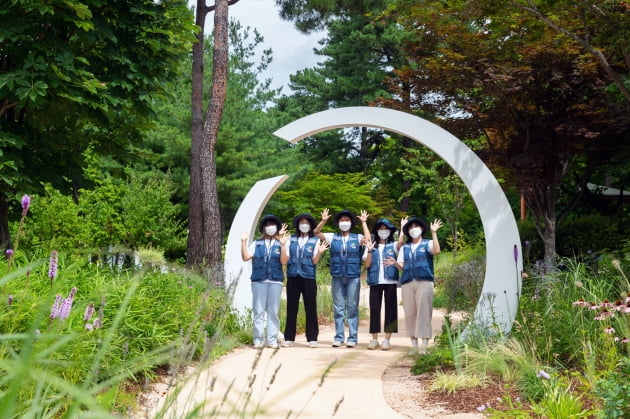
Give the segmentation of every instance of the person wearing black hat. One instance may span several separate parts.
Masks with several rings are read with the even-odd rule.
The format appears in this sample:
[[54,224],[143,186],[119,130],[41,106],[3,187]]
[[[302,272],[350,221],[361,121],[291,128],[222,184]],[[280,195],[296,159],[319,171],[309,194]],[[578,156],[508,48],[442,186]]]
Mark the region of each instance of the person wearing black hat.
[[[397,229],[390,220],[383,218],[377,221],[373,227],[372,232],[374,239],[367,243],[363,258],[365,265],[368,270],[367,277],[367,282],[370,287],[369,301],[370,319],[369,331],[372,335],[372,339],[368,345],[368,349],[375,349],[380,346],[382,350],[389,350],[391,335],[398,332],[398,311],[397,290],[399,274],[396,264],[396,260],[399,248],[403,245],[405,235],[401,234],[396,242],[394,242],[394,235]],[[381,308],[384,300],[384,325],[385,339],[379,344],[378,335],[381,331]],[[405,223],[406,219],[402,219],[401,226]]]
[[[433,256],[441,252],[437,232],[443,225],[441,220],[435,219],[430,225],[431,240],[422,238],[428,228],[424,220],[418,217],[411,217],[403,227],[403,231],[408,238],[398,255],[397,262],[397,267],[402,270],[400,281],[407,333],[411,340],[412,348],[410,352],[414,354],[418,353],[426,354],[429,340],[432,336],[432,329],[431,325],[433,309],[434,281],[434,271]],[[422,347],[418,348],[418,338],[422,339]]]
[[288,250],[290,255],[287,267],[287,275],[286,298],[287,303],[284,336],[285,340],[283,346],[290,347],[294,345],[296,333],[300,294],[303,298],[306,323],[306,338],[310,348],[316,348],[319,330],[318,325],[316,296],[317,298],[316,266],[322,254],[328,247],[327,243],[320,241],[313,231],[316,226],[316,220],[308,213],[301,213],[294,217],[293,224],[297,234],[291,235]]
[[241,232],[241,250],[243,262],[252,260],[252,268],[251,281],[253,301],[252,303],[254,330],[253,342],[256,349],[262,348],[264,344],[265,320],[265,313],[267,317],[267,345],[271,348],[278,348],[278,337],[280,324],[278,314],[284,278],[283,265],[286,265],[289,258],[288,250],[286,249],[289,235],[286,231],[287,227],[276,215],[265,215],[261,221],[260,230],[263,234],[262,238],[255,240],[248,246],[249,232]]
[[322,219],[314,231],[319,238],[330,245],[330,270],[332,278],[331,287],[333,301],[335,329],[336,331],[332,347],[340,347],[345,342],[345,335],[344,318],[348,325],[348,339],[345,346],[352,348],[357,345],[358,337],[360,282],[361,256],[361,247],[365,237],[369,237],[369,230],[367,226],[368,213],[363,209],[359,218],[363,228],[363,234],[352,233],[351,230],[355,223],[355,216],[350,210],[342,210],[336,214],[334,220],[340,231],[335,233],[322,233],[321,230],[330,217],[328,207],[321,212]]

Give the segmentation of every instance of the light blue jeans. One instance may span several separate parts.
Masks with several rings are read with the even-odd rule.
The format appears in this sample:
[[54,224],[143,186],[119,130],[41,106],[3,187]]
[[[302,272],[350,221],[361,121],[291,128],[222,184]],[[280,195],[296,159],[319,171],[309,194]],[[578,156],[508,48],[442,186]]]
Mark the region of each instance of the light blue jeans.
[[352,342],[357,343],[358,327],[359,320],[358,317],[359,312],[358,307],[359,303],[360,283],[360,278],[351,278],[333,277],[331,287],[334,309],[335,335],[334,340],[340,342],[345,342],[344,323],[344,317],[347,322],[349,331],[348,342]]
[[254,344],[264,344],[265,318],[265,313],[267,317],[267,344],[277,343],[277,339],[279,331],[280,323],[278,315],[283,284],[280,282],[267,282],[258,281],[250,283],[252,287],[253,301],[252,305],[253,311],[253,338]]

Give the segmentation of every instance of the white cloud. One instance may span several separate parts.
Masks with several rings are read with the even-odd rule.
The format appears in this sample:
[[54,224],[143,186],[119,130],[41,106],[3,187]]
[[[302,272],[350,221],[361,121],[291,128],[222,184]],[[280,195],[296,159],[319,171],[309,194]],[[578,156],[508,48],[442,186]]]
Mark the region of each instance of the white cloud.
[[[315,66],[322,57],[314,55],[313,48],[318,47],[318,40],[324,36],[322,32],[305,35],[295,29],[292,22],[283,21],[279,16],[279,11],[273,0],[241,0],[229,8],[229,18],[237,20],[245,27],[255,28],[264,38],[262,49],[272,48],[273,54],[273,60],[262,77],[271,78],[273,88],[284,86],[283,93],[288,94],[289,75],[295,73],[299,70]],[[206,23],[206,32],[211,33],[213,24],[213,15],[209,14]],[[189,4],[194,6],[195,0],[189,0]]]

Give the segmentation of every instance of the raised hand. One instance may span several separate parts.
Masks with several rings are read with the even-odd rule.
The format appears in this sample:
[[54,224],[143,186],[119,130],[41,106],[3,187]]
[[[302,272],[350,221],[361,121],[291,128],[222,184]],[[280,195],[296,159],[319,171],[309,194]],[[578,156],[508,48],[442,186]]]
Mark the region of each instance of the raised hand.
[[321,215],[322,221],[326,221],[325,222],[330,218],[329,210],[330,209],[326,208],[321,212]]
[[359,216],[357,218],[362,222],[366,222],[369,216],[369,215],[366,210],[361,210],[361,212]]
[[318,249],[320,253],[321,253],[330,248],[329,242],[320,240],[318,243]]
[[439,219],[435,219],[430,225],[430,228],[431,232],[436,232],[443,226],[443,222]]
[[247,241],[249,237],[249,233],[246,231],[242,231],[241,234],[241,240],[243,241]]

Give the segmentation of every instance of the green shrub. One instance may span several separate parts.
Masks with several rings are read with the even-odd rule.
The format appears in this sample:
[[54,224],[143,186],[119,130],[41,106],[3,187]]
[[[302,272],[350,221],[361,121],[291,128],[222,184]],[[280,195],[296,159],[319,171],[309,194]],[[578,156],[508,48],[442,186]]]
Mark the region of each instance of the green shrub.
[[595,389],[595,394],[600,398],[602,405],[599,416],[608,419],[625,418],[630,417],[630,358],[624,356],[620,361],[617,369],[599,380]]

